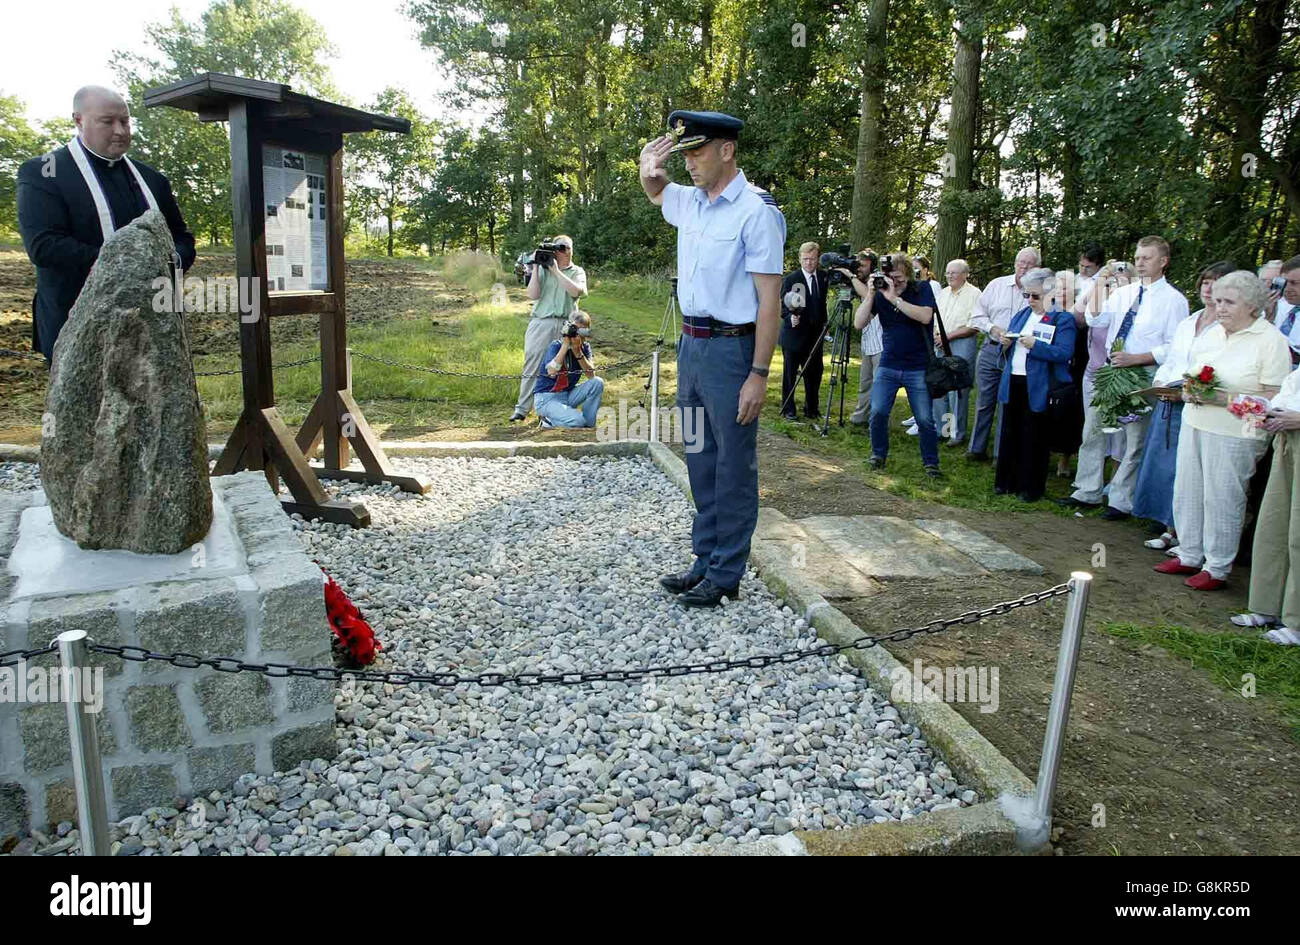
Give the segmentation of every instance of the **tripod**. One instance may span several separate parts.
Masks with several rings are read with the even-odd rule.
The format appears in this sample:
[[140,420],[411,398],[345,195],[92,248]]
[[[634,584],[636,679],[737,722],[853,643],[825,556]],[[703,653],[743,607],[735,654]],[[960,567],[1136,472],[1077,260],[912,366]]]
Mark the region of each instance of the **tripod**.
[[851,341],[850,320],[853,292],[851,286],[841,285],[837,287],[837,303],[828,324],[829,336],[831,343],[831,362],[829,398],[820,433],[824,438],[828,433],[830,408],[834,404],[836,383],[840,384],[839,425],[844,427],[844,401],[848,380],[848,369]]
[[671,289],[661,322],[657,345],[662,345],[668,336],[668,332],[671,328],[672,343],[674,350],[678,349],[679,331],[678,327],[679,315],[677,304],[677,294],[678,280],[675,276],[670,279]]
[[[678,326],[679,316],[677,304],[677,290],[678,280],[676,276],[670,278],[671,288],[670,295],[665,307],[657,340],[655,344],[656,352],[654,356],[658,357],[657,349],[664,344],[670,330],[673,350],[677,350],[680,339]],[[646,398],[650,393],[656,379],[657,367],[652,367],[651,373],[647,377],[644,387],[645,393],[641,402],[643,407]]]

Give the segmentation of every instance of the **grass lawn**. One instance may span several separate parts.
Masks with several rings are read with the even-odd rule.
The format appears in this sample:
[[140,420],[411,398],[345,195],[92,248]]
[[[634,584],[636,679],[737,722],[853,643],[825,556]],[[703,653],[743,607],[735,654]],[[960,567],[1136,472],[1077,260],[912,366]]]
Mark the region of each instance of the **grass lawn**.
[[1177,626],[1140,626],[1110,623],[1103,626],[1105,630],[1116,637],[1157,645],[1207,671],[1213,680],[1224,689],[1245,696],[1248,674],[1253,677],[1253,692],[1276,698],[1294,739],[1300,740],[1300,658],[1294,648],[1275,645],[1258,634],[1208,633]]

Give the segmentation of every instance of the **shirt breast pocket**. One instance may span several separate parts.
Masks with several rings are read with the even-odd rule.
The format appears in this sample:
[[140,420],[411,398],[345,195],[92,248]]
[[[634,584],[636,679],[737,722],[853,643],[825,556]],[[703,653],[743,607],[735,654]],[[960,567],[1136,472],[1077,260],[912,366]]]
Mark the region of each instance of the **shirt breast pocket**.
[[727,273],[733,272],[738,262],[737,256],[741,245],[737,234],[733,233],[728,235],[706,234],[701,237],[700,250],[700,268],[710,272]]

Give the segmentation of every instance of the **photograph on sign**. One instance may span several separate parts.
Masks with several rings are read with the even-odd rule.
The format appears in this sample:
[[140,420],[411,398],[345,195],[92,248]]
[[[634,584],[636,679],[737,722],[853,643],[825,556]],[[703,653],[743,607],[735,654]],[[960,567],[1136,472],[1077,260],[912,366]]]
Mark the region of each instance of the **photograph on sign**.
[[326,187],[328,159],[325,155],[276,146],[263,146],[263,175],[266,211],[265,226],[268,288],[272,292],[307,292],[328,290],[330,286],[328,263],[328,224],[326,218]]

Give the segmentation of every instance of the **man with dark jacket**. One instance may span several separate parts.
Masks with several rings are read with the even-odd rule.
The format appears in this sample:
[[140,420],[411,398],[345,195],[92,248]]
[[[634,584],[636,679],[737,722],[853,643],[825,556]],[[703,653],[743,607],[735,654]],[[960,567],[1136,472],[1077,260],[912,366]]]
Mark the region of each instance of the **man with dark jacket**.
[[799,247],[800,268],[784,277],[781,288],[782,306],[782,325],[779,339],[783,356],[781,414],[788,419],[796,419],[795,394],[796,377],[800,368],[804,367],[805,417],[819,419],[819,395],[823,372],[823,342],[827,319],[827,271],[818,268],[820,248],[816,242],[806,242]]
[[190,268],[195,258],[195,240],[186,227],[166,177],[150,167],[125,157],[131,142],[130,113],[124,100],[109,89],[91,86],[80,89],[74,97],[73,114],[78,133],[67,145],[23,163],[18,174],[17,198],[20,234],[37,276],[37,289],[33,304],[33,347],[50,361],[57,338],[107,236],[152,208],[162,212],[170,227],[183,270]]

